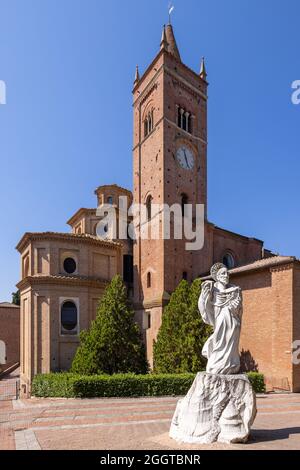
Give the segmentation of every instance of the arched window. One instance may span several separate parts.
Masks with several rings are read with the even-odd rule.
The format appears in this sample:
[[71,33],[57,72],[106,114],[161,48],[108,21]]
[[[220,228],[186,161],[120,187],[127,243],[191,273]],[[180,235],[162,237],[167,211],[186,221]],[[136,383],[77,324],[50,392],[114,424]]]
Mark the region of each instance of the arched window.
[[147,137],[148,133],[148,121],[147,117],[144,121],[144,137]]
[[131,283],[133,283],[133,256],[128,254],[124,254],[126,255],[123,255],[123,276],[124,282]]
[[188,121],[187,130],[191,135],[192,133],[192,118],[190,114],[188,117]]
[[230,269],[234,268],[235,264],[235,261],[233,255],[229,252],[227,252],[223,257],[222,261],[225,266],[229,269]]
[[152,121],[151,114],[149,111],[148,118],[148,134],[151,132],[152,128]]
[[61,309],[61,334],[68,335],[76,335],[77,333],[78,316],[76,304],[72,301],[66,301],[62,304]]
[[154,113],[153,109],[150,111],[149,111],[144,121],[144,137],[147,137],[152,131],[154,127]]
[[151,286],[151,272],[148,272],[147,275],[147,288],[150,288]]
[[185,214],[185,205],[188,204],[188,196],[186,194],[182,194],[181,197],[181,205],[182,215],[184,218]]
[[183,116],[182,125],[182,129],[187,130],[187,123],[186,114],[184,111]]
[[112,196],[108,196],[107,199],[107,204],[112,205],[113,203],[113,197]]
[[153,199],[151,195],[150,194],[147,198],[146,203],[146,207],[147,221],[150,221],[151,219],[151,214],[152,216],[151,212],[152,200]]
[[176,116],[177,121],[177,125],[182,129],[191,134],[192,132],[192,114],[182,107],[179,106],[179,105],[175,105],[177,106],[177,118]]

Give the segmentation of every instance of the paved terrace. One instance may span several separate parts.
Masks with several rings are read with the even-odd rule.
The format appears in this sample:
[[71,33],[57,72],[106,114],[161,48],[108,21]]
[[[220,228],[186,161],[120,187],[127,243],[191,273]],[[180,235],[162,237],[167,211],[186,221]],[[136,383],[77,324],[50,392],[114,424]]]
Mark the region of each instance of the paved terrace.
[[173,397],[153,398],[119,399],[39,399],[0,401],[0,449],[46,449],[99,449],[103,450],[122,449],[148,449],[159,450],[194,449],[300,449],[300,394],[272,394],[258,397],[258,415],[254,424],[250,443],[233,445],[215,444],[211,446],[179,445],[168,437],[168,431],[177,400]]

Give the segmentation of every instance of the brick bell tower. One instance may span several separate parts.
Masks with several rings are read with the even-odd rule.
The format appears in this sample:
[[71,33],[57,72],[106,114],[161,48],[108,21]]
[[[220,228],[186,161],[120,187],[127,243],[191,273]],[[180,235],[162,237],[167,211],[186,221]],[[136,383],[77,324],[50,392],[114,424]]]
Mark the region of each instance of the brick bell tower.
[[[147,220],[161,216],[151,209],[151,204],[204,204],[206,209],[207,197],[207,87],[205,66],[202,60],[200,73],[196,73],[182,63],[172,27],[169,23],[163,30],[159,52],[141,77],[137,68],[134,84],[133,99],[134,125],[133,130],[133,187],[134,203],[145,204],[147,209]],[[148,359],[152,366],[153,341],[156,337],[161,323],[162,311],[170,296],[183,277],[190,281],[206,269],[200,267],[201,259],[205,259],[205,248],[202,254],[186,251],[185,240],[175,240],[171,229],[171,239],[144,239],[138,238],[134,244],[134,303],[137,319],[144,333]]]

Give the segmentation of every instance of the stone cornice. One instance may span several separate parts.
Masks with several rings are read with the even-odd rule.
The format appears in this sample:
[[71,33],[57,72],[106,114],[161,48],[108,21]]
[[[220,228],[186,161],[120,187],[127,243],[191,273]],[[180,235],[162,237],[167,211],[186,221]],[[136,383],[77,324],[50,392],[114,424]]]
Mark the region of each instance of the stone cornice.
[[290,264],[285,264],[277,266],[274,266],[270,268],[270,271],[273,272],[277,272],[286,271],[292,269],[294,265],[294,263],[288,263]]
[[75,276],[51,275],[40,275],[38,276],[29,276],[21,280],[16,286],[18,289],[22,290],[28,287],[35,285],[64,285],[74,286],[81,287],[85,287],[104,288],[108,285],[109,281],[101,279],[85,277]]
[[112,241],[108,241],[102,240],[95,236],[87,234],[60,233],[60,232],[26,232],[16,247],[16,248],[21,254],[31,241],[37,241],[41,240],[52,241],[68,241],[74,243],[85,243],[97,246],[102,246],[109,249],[114,250],[116,249],[119,250],[122,248],[122,243]]
[[171,76],[173,80],[175,85],[179,85],[178,86],[186,91],[194,97],[200,97],[207,101],[207,95],[202,92],[202,91],[198,89],[179,74],[168,67],[164,65],[164,70],[165,70],[167,74]]

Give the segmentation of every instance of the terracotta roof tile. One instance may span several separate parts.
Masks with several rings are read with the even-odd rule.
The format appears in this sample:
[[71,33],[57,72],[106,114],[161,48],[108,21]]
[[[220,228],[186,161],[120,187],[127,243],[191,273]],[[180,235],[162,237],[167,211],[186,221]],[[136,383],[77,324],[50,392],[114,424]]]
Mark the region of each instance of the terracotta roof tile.
[[[229,272],[232,275],[255,270],[262,269],[278,265],[283,264],[294,262],[299,262],[298,258],[291,256],[283,256],[277,255],[279,256],[273,256],[266,258],[261,259],[254,262],[231,269]],[[210,274],[205,276],[201,276],[202,281],[211,278]]]

